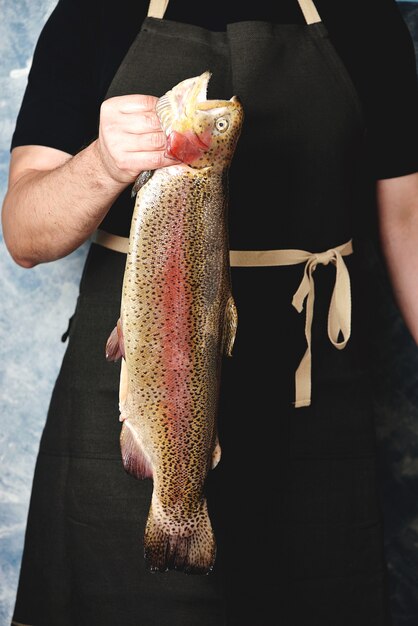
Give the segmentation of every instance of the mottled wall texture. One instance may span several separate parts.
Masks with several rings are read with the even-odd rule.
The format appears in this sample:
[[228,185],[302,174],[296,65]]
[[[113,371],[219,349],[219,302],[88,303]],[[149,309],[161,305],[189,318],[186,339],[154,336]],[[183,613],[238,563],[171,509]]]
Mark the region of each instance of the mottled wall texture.
[[[38,446],[52,389],[66,345],[59,340],[66,328],[68,319],[74,309],[86,246],[59,261],[26,270],[13,263],[0,238],[0,527],[0,625],[6,626],[10,624],[19,569],[32,479]],[[0,198],[4,197],[7,181],[10,141],[20,103],[25,87],[34,47],[42,26],[56,4],[56,0],[0,0]]]
[[[8,626],[12,612],[22,550],[25,526],[35,459],[51,393],[66,345],[60,341],[75,305],[82,268],[87,249],[87,244],[64,259],[28,270],[18,267],[10,259],[0,234],[0,589],[0,626]],[[386,274],[374,247],[370,245],[366,270],[370,272],[376,299],[376,331],[372,341],[375,353],[374,392],[380,454],[382,499],[386,517],[386,550],[391,576],[391,600],[395,626],[418,626],[418,349],[406,328],[397,310]],[[33,49],[42,26],[55,5],[55,0],[0,0],[0,200],[6,191],[10,141],[16,117],[27,79]],[[415,40],[418,57],[418,2],[400,2],[401,10]]]

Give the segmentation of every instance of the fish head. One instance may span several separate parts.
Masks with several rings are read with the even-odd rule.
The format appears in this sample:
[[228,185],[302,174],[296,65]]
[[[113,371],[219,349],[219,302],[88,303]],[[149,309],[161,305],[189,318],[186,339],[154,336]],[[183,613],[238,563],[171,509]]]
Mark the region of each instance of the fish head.
[[230,164],[240,134],[243,121],[243,108],[238,98],[234,96],[229,100],[207,100],[207,88],[211,73],[207,71],[199,76],[187,79],[179,83],[157,101],[156,111],[167,137],[166,155],[198,169],[210,166],[223,169]]

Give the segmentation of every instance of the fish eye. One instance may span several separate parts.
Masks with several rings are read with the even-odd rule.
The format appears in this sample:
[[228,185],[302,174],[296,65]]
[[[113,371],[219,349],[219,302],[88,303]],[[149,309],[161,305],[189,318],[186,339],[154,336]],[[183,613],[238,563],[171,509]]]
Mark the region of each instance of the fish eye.
[[215,126],[218,131],[222,133],[223,132],[224,132],[228,129],[229,125],[229,121],[225,118],[218,118],[215,123]]

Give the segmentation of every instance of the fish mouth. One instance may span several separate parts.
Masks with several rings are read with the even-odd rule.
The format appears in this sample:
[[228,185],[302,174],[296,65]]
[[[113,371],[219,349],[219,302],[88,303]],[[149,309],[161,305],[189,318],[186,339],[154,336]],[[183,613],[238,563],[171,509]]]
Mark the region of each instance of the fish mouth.
[[207,101],[207,93],[208,85],[211,75],[210,71],[206,71],[198,77],[191,79],[193,81],[190,86],[190,91],[188,96],[186,99],[185,113],[187,117],[193,114],[195,110],[200,108],[199,105]]
[[175,128],[179,133],[181,129],[176,127],[187,125],[187,119],[192,117],[194,112],[207,100],[207,91],[208,85],[211,75],[210,71],[206,71],[199,76],[187,79],[179,83],[165,94],[157,100],[156,111],[162,127],[167,136]]
[[198,159],[205,152],[209,149],[211,142],[211,135],[210,130],[196,131],[195,127],[196,117],[196,112],[207,103],[207,93],[208,85],[211,75],[210,71],[206,71],[200,75],[182,81],[161,97],[157,102],[156,111],[163,129],[167,137],[166,156],[173,158],[189,165]]

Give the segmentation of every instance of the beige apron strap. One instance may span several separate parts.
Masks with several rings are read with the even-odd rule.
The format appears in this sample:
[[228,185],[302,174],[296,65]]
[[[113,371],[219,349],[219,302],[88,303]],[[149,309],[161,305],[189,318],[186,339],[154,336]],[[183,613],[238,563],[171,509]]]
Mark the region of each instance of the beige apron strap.
[[98,229],[93,234],[92,238],[92,242],[103,246],[114,251],[119,252],[123,254],[127,254],[129,250],[129,238],[116,235],[108,233],[104,230]]
[[315,23],[321,22],[321,19],[314,3],[313,0],[298,0],[301,9],[306,21],[307,25]]
[[[305,18],[307,24],[317,23],[321,21],[321,19],[314,3],[313,0],[298,0],[300,7]],[[162,19],[166,11],[169,1],[170,0],[150,0],[148,11],[148,16]]]
[[160,18],[161,19],[163,18],[166,10],[170,0],[150,0],[148,10],[148,17]]

